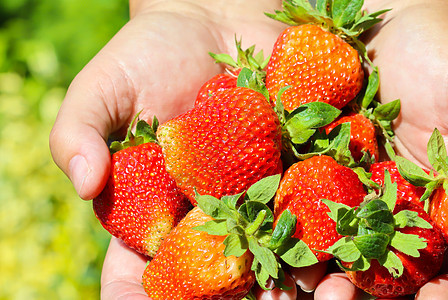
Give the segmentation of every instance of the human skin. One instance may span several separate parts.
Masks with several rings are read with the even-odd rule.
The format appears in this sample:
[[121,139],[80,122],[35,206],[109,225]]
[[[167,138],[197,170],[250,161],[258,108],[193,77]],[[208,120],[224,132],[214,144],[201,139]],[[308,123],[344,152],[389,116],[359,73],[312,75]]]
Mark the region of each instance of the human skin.
[[[190,108],[201,84],[223,69],[208,56],[208,52],[235,54],[234,38],[243,37],[243,49],[254,44],[268,55],[277,36],[285,26],[264,16],[262,12],[272,12],[280,7],[281,2],[264,0],[192,1],[135,1],[130,1],[131,19],[76,77],[68,90],[50,136],[50,147],[54,160],[70,179],[81,198],[92,199],[101,191],[107,179],[110,166],[110,156],[106,142],[109,137],[120,136],[137,112],[142,111],[140,117],[149,120],[155,115],[162,122]],[[369,54],[380,73],[379,99],[383,102],[401,99],[403,111],[393,126],[396,134],[395,145],[398,153],[424,166],[429,166],[426,157],[426,142],[436,126],[444,137],[448,136],[448,58],[448,36],[444,31],[448,26],[448,0],[365,0],[365,8],[370,12],[385,8],[394,8],[384,15],[384,21],[365,36]],[[140,283],[146,259],[137,254],[113,237],[102,269],[102,299],[148,299]],[[325,275],[325,264],[305,271],[298,269],[290,273],[305,291],[315,290],[314,299],[354,299],[360,295],[342,273]],[[443,274],[423,287],[415,299],[428,299],[428,295],[444,295],[441,291],[448,289],[448,277]],[[269,291],[262,297],[269,299]],[[337,294],[333,286],[339,286]]]

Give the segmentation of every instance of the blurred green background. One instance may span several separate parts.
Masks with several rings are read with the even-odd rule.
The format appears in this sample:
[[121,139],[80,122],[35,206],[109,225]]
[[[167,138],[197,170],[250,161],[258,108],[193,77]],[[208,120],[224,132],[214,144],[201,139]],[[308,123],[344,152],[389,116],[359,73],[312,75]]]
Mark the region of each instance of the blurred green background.
[[99,299],[99,282],[102,263],[110,236],[95,219],[90,202],[79,199],[67,178],[54,164],[49,153],[48,136],[69,83],[80,70],[128,20],[128,2],[123,0],[0,0],[0,299]]

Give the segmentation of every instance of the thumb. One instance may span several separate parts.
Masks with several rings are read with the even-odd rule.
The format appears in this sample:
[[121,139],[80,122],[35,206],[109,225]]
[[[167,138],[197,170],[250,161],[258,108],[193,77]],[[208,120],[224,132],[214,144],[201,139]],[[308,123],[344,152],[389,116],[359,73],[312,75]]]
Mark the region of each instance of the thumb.
[[[116,128],[111,116],[111,111],[108,107],[104,98],[108,95],[106,90],[99,88],[102,76],[91,70],[87,71],[83,70],[74,80],[68,90],[50,134],[50,150],[55,162],[64,173],[68,176],[77,192],[82,199],[92,199],[100,193],[108,178],[111,157],[106,142],[108,136],[112,128]],[[108,99],[108,103],[113,103],[112,99]]]

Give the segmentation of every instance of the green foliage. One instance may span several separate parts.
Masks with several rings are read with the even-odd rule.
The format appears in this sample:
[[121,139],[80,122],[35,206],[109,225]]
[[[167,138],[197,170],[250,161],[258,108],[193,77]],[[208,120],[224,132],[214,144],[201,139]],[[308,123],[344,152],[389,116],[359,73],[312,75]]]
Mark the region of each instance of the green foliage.
[[102,0],[84,1],[67,0],[57,1],[3,0],[0,4],[0,222],[0,299],[98,299],[100,272],[109,237],[94,216],[91,203],[79,199],[69,181],[52,161],[48,146],[48,136],[60,105],[70,81],[128,19],[127,2],[123,0],[109,1]]

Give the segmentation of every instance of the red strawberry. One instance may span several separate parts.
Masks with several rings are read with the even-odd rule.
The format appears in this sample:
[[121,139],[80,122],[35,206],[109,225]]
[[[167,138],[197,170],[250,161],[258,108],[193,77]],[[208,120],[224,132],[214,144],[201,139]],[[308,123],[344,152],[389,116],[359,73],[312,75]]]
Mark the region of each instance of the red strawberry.
[[[365,271],[346,271],[349,278],[356,286],[373,295],[380,298],[399,297],[416,293],[422,285],[426,283],[436,275],[442,266],[446,246],[441,233],[436,227],[426,228],[408,226],[397,229],[398,232],[423,239],[425,245],[420,249],[416,255],[410,255],[394,248],[393,243],[389,246],[390,251],[394,253],[401,262],[403,266],[402,274],[399,276],[393,275],[385,266],[381,266],[377,259],[372,259],[371,264],[369,269]],[[404,200],[398,200],[394,210],[394,214],[405,211],[417,212],[418,216],[433,226],[434,224],[426,213],[418,204]],[[354,264],[343,264],[347,267],[351,267]],[[406,245],[403,247],[412,247],[412,244]]]
[[431,218],[434,222],[438,228],[440,228],[444,236],[445,240],[448,245],[448,196],[446,190],[442,187],[438,187],[432,194],[430,199],[429,214]]
[[315,25],[307,24],[287,28],[278,38],[274,46],[273,52],[266,71],[266,83],[271,99],[275,99],[278,93],[283,87],[290,86],[282,95],[281,100],[286,110],[291,111],[298,107],[302,104],[317,101],[328,103],[338,108],[342,108],[356,96],[362,87],[364,74],[358,52],[354,48],[339,37]]
[[[113,147],[122,146],[112,156],[110,176],[101,194],[93,200],[93,208],[97,217],[103,226],[107,230],[114,236],[123,240],[126,244],[140,253],[152,257],[156,252],[161,242],[165,237],[187,212],[190,205],[187,199],[176,185],[174,180],[166,171],[161,147],[157,144],[143,139],[138,131],[135,137],[129,130],[127,140],[122,144],[113,143]],[[138,125],[138,129],[142,126],[140,121]]]
[[[308,266],[317,262],[311,251],[302,241],[290,237],[294,233],[295,217],[287,210],[279,219],[278,226],[273,230],[273,215],[267,204],[274,195],[280,180],[280,174],[264,178],[253,185],[246,191],[244,197],[240,194],[227,196],[220,199],[207,195],[197,195],[197,204],[163,242],[155,257],[148,264],[143,276],[143,285],[150,299],[242,299],[249,291],[256,280],[264,288],[271,277],[278,287],[282,287],[284,278],[279,259],[294,267]],[[244,200],[243,204],[237,207],[238,200]]]
[[406,200],[414,203],[422,207],[423,207],[424,203],[420,201],[421,198],[425,191],[426,190],[422,187],[415,186],[402,177],[398,170],[396,163],[393,161],[382,161],[371,165],[370,170],[371,176],[371,180],[380,185],[384,187],[384,179],[385,169],[389,172],[392,181],[397,183],[398,194],[397,195],[399,200]]
[[[237,86],[237,80],[238,74],[234,74],[229,72],[230,73],[223,73],[216,75],[209,80],[201,87],[199,91],[194,105],[197,106],[202,105],[202,103],[206,101],[215,93],[229,88],[233,88]],[[239,69],[237,73],[239,73]]]
[[151,299],[241,299],[248,293],[255,281],[255,275],[251,268],[253,256],[249,251],[239,257],[231,256],[226,257],[223,253],[225,248],[223,243],[225,236],[210,235],[205,232],[192,229],[213,219],[197,207],[188,213],[186,217],[173,230],[164,242],[155,256],[149,263],[143,275],[143,283],[145,290]]
[[[294,237],[298,238],[305,242],[312,249],[325,250],[341,237],[336,231],[336,225],[327,214],[330,210],[320,199],[326,199],[352,206],[356,206],[360,204],[366,195],[364,188],[356,173],[349,168],[338,164],[332,157],[324,156],[314,156],[310,158],[292,165],[285,173],[282,179],[274,201],[274,214],[277,218],[284,210],[288,209],[297,216],[297,220],[296,231]],[[314,252],[319,261],[324,261],[330,259],[332,255],[322,252]]]
[[327,134],[333,130],[338,125],[346,122],[350,123],[350,141],[349,148],[352,155],[355,161],[360,161],[364,155],[364,152],[370,154],[373,158],[377,160],[379,155],[378,144],[376,134],[376,130],[374,124],[367,118],[361,114],[355,113],[350,113],[340,117],[325,127]]
[[215,92],[208,101],[173,119],[160,126],[157,132],[157,136],[165,156],[167,171],[171,174],[182,191],[189,197],[191,202],[195,204],[195,189],[201,194],[208,194],[219,198],[224,195],[230,195],[237,194],[264,177],[282,172],[281,153],[281,145],[282,139],[280,122],[277,115],[263,95],[249,88],[239,87]]

